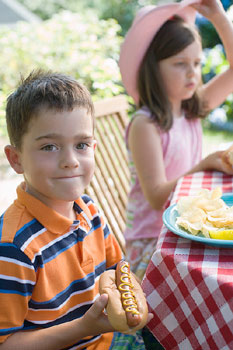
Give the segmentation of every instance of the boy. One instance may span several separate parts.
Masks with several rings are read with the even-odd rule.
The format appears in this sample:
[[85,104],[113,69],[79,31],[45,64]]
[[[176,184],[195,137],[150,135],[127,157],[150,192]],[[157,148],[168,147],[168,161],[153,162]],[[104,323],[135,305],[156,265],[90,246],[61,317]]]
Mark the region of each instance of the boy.
[[123,349],[127,348],[127,342],[132,342],[135,349],[145,349],[140,336],[115,334],[103,311],[107,303],[107,295],[98,296],[98,282],[100,274],[107,269],[114,268],[122,256],[119,246],[90,198],[83,193],[94,173],[94,152],[96,145],[94,138],[94,110],[90,95],[86,88],[73,79],[64,75],[40,71],[35,71],[30,74],[7,100],[6,113],[7,127],[11,145],[5,146],[5,153],[12,168],[19,174],[23,174],[25,180],[17,189],[17,199],[1,217],[0,226],[0,343],[0,349],[34,350],[78,349],[100,350],[113,349],[119,337],[123,340]]

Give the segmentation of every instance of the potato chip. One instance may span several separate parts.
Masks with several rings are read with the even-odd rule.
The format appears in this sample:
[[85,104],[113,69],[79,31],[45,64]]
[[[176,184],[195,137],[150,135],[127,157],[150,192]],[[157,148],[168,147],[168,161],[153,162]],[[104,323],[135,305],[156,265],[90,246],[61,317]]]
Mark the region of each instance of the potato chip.
[[187,220],[191,223],[193,224],[199,222],[204,223],[206,220],[207,215],[206,214],[203,210],[197,207],[193,207],[183,213],[182,217]]
[[225,206],[225,202],[220,199],[211,199],[200,197],[200,199],[199,197],[195,203],[196,206],[200,208],[206,212],[213,211],[222,208],[226,207]]
[[181,197],[177,204],[177,209],[179,214],[181,215],[195,205],[195,201],[197,200],[197,197],[193,196],[188,196],[186,197]]
[[212,200],[216,199],[220,199],[222,195],[222,192],[220,187],[216,188],[211,192],[211,199],[214,199]]
[[226,207],[222,207],[222,208],[216,210],[210,211],[209,211],[207,215],[213,218],[223,218],[227,216],[227,214]]
[[186,219],[184,219],[180,217],[178,217],[176,223],[183,228],[191,233],[191,234],[196,235],[199,233],[202,228],[202,223],[196,223],[192,224]]
[[224,229],[233,229],[233,207],[229,208],[221,198],[222,194],[221,188],[216,188],[210,192],[208,189],[202,189],[198,191],[196,195],[183,197],[179,200],[177,204],[177,208],[179,215],[176,222],[179,226],[187,230],[192,234],[196,235],[200,232],[206,237],[210,237],[208,232],[217,232]]

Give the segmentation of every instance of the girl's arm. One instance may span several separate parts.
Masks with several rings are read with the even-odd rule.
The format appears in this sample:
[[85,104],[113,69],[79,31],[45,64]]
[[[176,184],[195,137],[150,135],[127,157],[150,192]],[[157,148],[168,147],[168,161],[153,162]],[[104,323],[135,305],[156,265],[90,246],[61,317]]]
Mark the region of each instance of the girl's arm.
[[[131,124],[128,141],[138,176],[141,188],[146,199],[154,210],[162,210],[167,201],[179,178],[169,181],[167,180],[165,170],[163,158],[163,154],[161,145],[160,136],[154,124],[147,119],[149,118],[142,115],[138,115]],[[201,162],[184,174],[182,176],[193,173],[206,170],[215,170],[223,172],[228,172],[221,160],[222,151],[218,151],[204,158]],[[233,169],[231,174],[233,175]]]
[[229,94],[233,92],[233,27],[232,23],[228,17],[220,1],[218,0],[202,0],[200,4],[193,5],[197,11],[210,20],[213,25],[218,33],[220,38],[222,42],[226,53],[226,57],[229,63],[229,68],[224,72],[216,76],[212,79],[206,84],[201,87],[200,92],[201,97],[203,101],[204,107],[205,105],[209,111],[215,108],[221,104],[226,98]]
[[132,155],[133,161],[135,165],[141,188],[146,199],[150,204],[152,208],[158,210],[162,209],[168,198],[177,181],[178,180],[171,181],[167,181],[164,165],[162,148],[161,145],[160,136],[156,128],[154,123],[150,122],[146,116],[138,115],[132,122],[129,132],[128,142]]

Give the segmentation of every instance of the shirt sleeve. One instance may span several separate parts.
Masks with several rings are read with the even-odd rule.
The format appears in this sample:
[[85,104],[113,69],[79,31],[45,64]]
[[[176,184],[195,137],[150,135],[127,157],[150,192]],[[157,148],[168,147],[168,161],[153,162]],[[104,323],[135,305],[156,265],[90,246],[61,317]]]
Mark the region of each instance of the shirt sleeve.
[[31,297],[36,278],[34,268],[29,258],[17,247],[13,244],[9,243],[1,243],[0,246],[0,316],[0,343],[4,342],[11,334],[24,328],[24,321],[28,311],[28,302]]

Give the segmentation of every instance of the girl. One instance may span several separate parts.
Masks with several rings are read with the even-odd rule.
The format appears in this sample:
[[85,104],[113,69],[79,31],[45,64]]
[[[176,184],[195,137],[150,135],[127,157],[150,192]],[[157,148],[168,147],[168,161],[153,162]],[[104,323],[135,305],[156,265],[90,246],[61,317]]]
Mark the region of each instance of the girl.
[[[131,269],[141,280],[155,247],[162,224],[162,213],[170,194],[180,177],[186,174],[207,170],[227,171],[221,160],[222,151],[216,152],[201,160],[202,148],[202,135],[200,119],[207,115],[211,110],[221,104],[224,100],[233,90],[233,28],[219,0],[185,0],[179,3],[173,3],[158,7],[152,6],[141,9],[126,37],[121,49],[120,66],[123,82],[129,94],[133,97],[138,108],[129,125],[126,134],[126,141],[129,154],[132,183],[127,210],[127,227],[125,232],[127,257],[131,264]],[[201,40],[194,25],[196,10],[210,20],[215,27],[223,43],[229,64],[228,70],[220,74],[204,85],[201,85],[201,61],[202,53]]]

